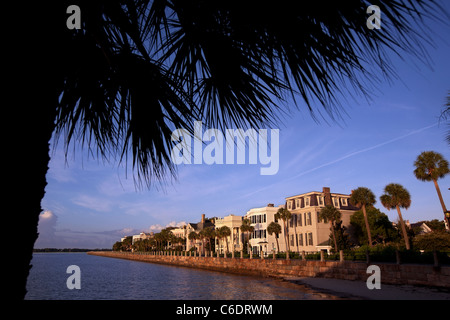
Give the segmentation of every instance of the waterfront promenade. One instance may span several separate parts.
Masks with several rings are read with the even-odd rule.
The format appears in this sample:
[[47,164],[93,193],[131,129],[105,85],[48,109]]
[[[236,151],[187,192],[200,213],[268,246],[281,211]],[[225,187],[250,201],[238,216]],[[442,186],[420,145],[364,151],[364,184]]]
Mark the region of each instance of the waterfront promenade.
[[254,259],[203,257],[196,257],[179,254],[170,254],[115,252],[90,252],[87,254],[109,257],[180,266],[247,275],[253,275],[278,278],[324,290],[329,290],[333,292],[339,292],[340,287],[343,294],[353,295],[369,299],[372,295],[375,299],[399,298],[412,299],[416,295],[418,300],[428,295],[423,293],[418,296],[419,291],[410,289],[420,285],[427,292],[429,297],[439,297],[444,298],[450,295],[450,266],[441,266],[385,263],[373,263],[380,267],[381,275],[381,286],[386,290],[367,290],[366,281],[370,275],[367,271],[368,264],[364,262],[340,261],[332,261],[271,259]]

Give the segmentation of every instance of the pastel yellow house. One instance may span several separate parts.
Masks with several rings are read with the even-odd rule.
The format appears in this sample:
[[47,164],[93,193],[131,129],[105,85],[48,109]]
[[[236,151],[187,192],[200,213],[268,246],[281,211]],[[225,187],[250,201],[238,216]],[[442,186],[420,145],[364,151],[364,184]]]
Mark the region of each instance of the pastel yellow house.
[[360,209],[351,205],[349,201],[351,194],[331,193],[329,187],[324,187],[322,192],[314,191],[293,196],[287,197],[285,207],[292,213],[292,217],[289,222],[289,244],[291,252],[308,252],[324,250],[330,251],[331,247],[329,243],[330,229],[330,222],[319,219],[320,210],[327,205],[331,205],[339,209],[341,213],[342,225],[346,227],[350,226],[350,218],[353,213]]
[[216,238],[216,244],[215,249],[216,253],[223,254],[227,251],[227,242],[228,244],[228,252],[239,251],[243,250],[243,237],[240,228],[242,224],[243,217],[231,214],[222,218],[215,218],[215,231],[222,227],[226,226],[230,229],[231,233],[227,238],[228,239],[223,238],[223,239]]

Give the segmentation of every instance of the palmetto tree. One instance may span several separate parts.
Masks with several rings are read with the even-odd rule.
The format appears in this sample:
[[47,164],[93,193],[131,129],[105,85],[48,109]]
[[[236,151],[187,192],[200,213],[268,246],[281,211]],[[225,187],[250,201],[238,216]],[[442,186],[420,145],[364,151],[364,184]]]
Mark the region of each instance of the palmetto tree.
[[199,239],[199,235],[194,231],[191,231],[188,236],[188,239],[192,242],[190,243],[194,243],[195,248],[196,246],[196,240]]
[[286,248],[286,259],[289,259],[290,246],[289,245],[289,238],[288,234],[287,225],[292,216],[291,212],[287,209],[283,207],[280,207],[275,215],[276,220],[280,219],[283,221],[283,225],[284,233]]
[[206,227],[208,228],[204,228],[200,233],[203,238],[206,239],[209,245],[209,250],[212,251],[211,241],[212,240],[210,239],[215,237],[215,232],[213,228],[211,227]]
[[424,181],[433,181],[444,213],[444,219],[447,223],[446,226],[448,231],[450,228],[450,220],[449,213],[446,208],[437,180],[440,178],[442,178],[450,172],[449,165],[448,161],[439,153],[431,151],[421,152],[414,163],[415,168],[414,173],[417,179]]
[[384,189],[384,195],[380,196],[380,200],[383,206],[389,210],[396,208],[397,210],[406,248],[408,250],[410,249],[410,245],[405,224],[399,207],[403,208],[408,209],[411,203],[411,198],[409,193],[401,184],[392,183],[387,185]]
[[249,239],[250,241],[249,234],[252,233],[254,231],[254,227],[252,225],[251,227],[250,219],[246,218],[244,220],[243,218],[242,224],[240,227],[241,232],[245,233],[247,237],[247,253],[249,253],[250,248],[250,244]]
[[227,254],[229,253],[228,238],[230,235],[231,237],[231,230],[230,228],[226,226],[221,226],[223,227],[219,228],[219,234],[225,239],[226,243],[227,250],[226,253]]
[[376,204],[376,198],[372,191],[365,187],[358,187],[357,189],[353,190],[350,199],[349,199],[351,204],[360,208],[362,208],[365,224],[366,230],[368,237],[368,242],[369,246],[372,246],[372,239],[368,220],[366,210],[366,206]]
[[[37,16],[42,34],[11,46],[19,55],[33,50],[33,58],[22,60],[33,64],[16,71],[17,92],[14,96],[20,97],[21,107],[13,108],[11,119],[18,119],[21,136],[27,136],[13,150],[18,160],[13,171],[23,173],[23,179],[18,179],[17,191],[28,181],[28,199],[12,222],[23,231],[21,253],[11,269],[15,272],[11,296],[24,298],[34,243],[38,235],[37,228],[49,162],[49,142],[53,134],[64,141],[68,150],[71,142],[75,142],[107,160],[130,161],[138,186],[147,185],[176,174],[176,168],[170,159],[170,151],[175,142],[170,139],[174,128],[191,130],[194,120],[202,120],[207,127],[237,128],[262,127],[273,122],[285,96],[290,95],[300,102],[304,101],[315,118],[322,109],[331,117],[339,116],[339,99],[353,89],[368,96],[374,80],[394,74],[386,53],[423,55],[427,33],[420,29],[425,17],[436,16],[442,10],[435,2],[406,0],[379,1],[383,15],[383,33],[368,29],[365,24],[367,0],[317,2],[299,8],[295,1],[278,1],[276,6],[258,1],[212,1],[148,0],[94,1],[76,0],[29,4],[26,11],[19,8],[10,12],[20,12],[25,34],[34,28]],[[81,29],[68,29],[66,9],[75,3],[81,8]]]
[[319,214],[319,218],[324,220],[328,220],[330,223],[330,229],[331,229],[334,242],[335,249],[336,253],[338,250],[336,237],[335,232],[335,222],[339,221],[341,218],[341,213],[338,209],[333,206],[328,205],[322,208]]
[[267,233],[268,231],[269,235],[275,234],[275,237],[277,245],[277,252],[280,252],[278,239],[278,235],[282,232],[281,227],[278,223],[274,222],[272,222],[268,225],[267,229]]

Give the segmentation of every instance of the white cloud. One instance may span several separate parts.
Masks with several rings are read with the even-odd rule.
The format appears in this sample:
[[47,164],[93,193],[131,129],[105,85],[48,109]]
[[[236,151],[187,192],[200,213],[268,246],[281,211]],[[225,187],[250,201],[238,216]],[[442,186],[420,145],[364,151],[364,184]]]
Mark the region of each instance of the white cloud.
[[112,206],[112,202],[103,198],[99,198],[87,195],[81,195],[71,201],[73,202],[73,203],[86,208],[101,212],[107,212],[111,210]]
[[56,242],[57,242],[57,238],[55,229],[57,222],[57,216],[51,211],[47,210],[40,214],[38,228],[39,236],[34,246],[48,247],[47,246]]
[[153,232],[157,233],[161,231],[163,229],[169,227],[181,227],[188,224],[184,221],[176,222],[177,221],[172,221],[170,222],[164,226],[160,224],[155,224],[151,225],[148,229],[148,232]]

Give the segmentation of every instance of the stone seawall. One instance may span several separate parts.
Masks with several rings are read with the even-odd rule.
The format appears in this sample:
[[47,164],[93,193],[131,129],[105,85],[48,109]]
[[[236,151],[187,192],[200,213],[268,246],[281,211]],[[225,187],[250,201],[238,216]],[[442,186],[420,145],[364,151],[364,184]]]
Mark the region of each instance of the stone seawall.
[[[326,261],[271,259],[250,259],[180,256],[173,256],[118,252],[88,252],[88,254],[106,257],[126,259],[154,263],[164,264],[240,274],[282,278],[293,277],[316,277],[366,281],[370,274],[366,273],[368,264],[363,262],[339,261]],[[375,263],[371,263],[380,267],[381,275],[381,283],[402,285],[404,284],[443,287],[450,288],[450,267],[446,266],[435,267],[431,265]]]

